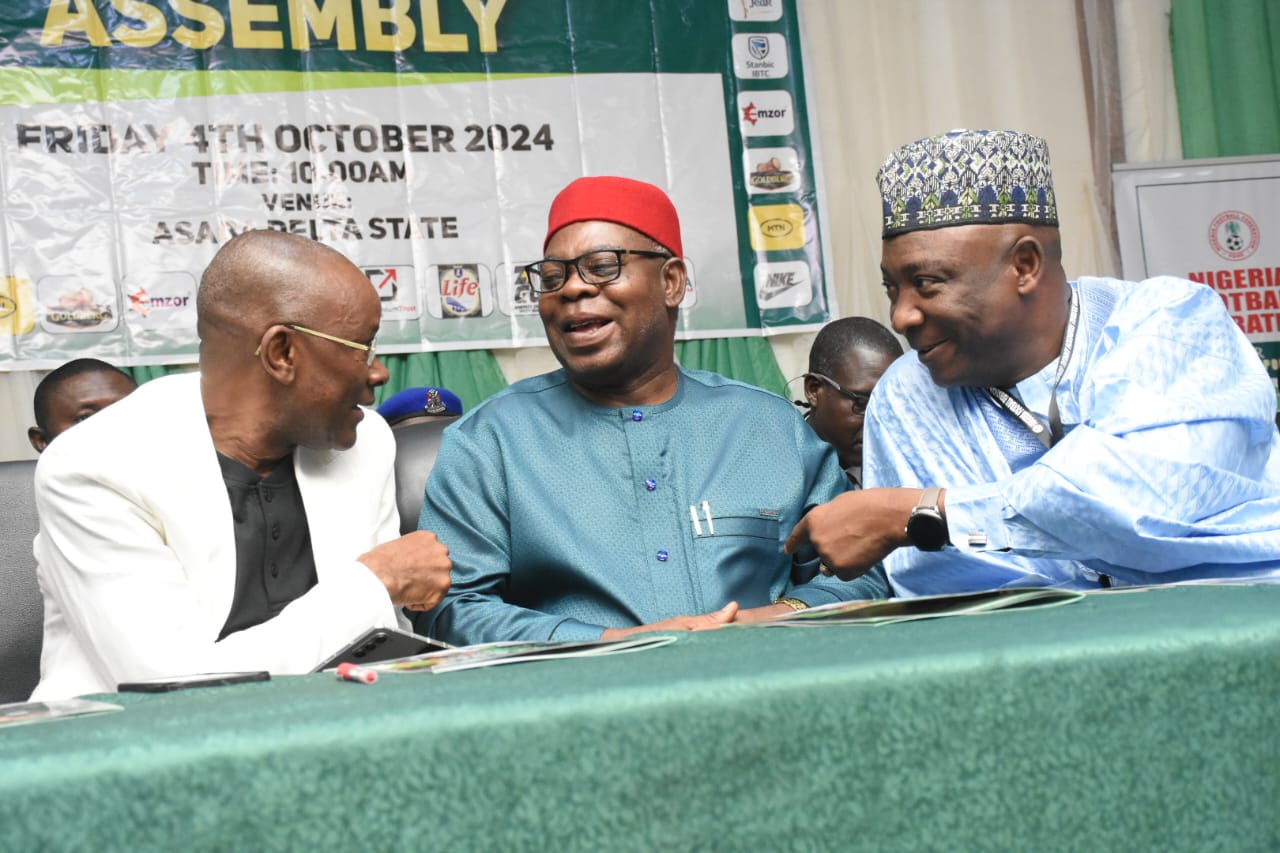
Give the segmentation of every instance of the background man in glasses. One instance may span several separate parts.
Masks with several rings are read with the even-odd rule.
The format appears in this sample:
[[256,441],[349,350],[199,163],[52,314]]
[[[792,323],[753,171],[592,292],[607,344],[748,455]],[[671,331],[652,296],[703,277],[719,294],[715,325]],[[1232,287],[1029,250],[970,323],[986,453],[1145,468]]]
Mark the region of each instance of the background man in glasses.
[[268,231],[242,233],[222,247],[204,274],[196,300],[201,372],[158,378],[66,433],[46,449],[37,468],[36,493],[41,525],[35,548],[45,600],[45,635],[36,700],[115,690],[117,682],[190,673],[263,669],[279,673],[305,673],[368,628],[407,625],[397,606],[433,607],[448,586],[448,551],[427,531],[400,538],[393,479],[394,440],[384,421],[370,410],[375,388],[389,378],[372,344],[381,320],[380,303],[366,276],[338,252],[301,237]]
[[1008,131],[955,131],[906,145],[889,155],[879,174],[884,216],[882,273],[895,327],[913,348],[882,377],[867,413],[865,489],[813,510],[796,528],[789,546],[812,543],[838,575],[850,577],[883,559],[896,593],[914,595],[1034,585],[1092,588],[1205,578],[1261,580],[1280,578],[1280,463],[1275,425],[1276,394],[1258,357],[1211,288],[1166,276],[1139,283],[1092,277],[1069,282],[1064,271],[1047,145],[1040,137]]
[[809,354],[809,371],[804,378],[804,393],[809,409],[806,419],[817,434],[837,451],[839,461],[854,488],[860,488],[861,477],[864,417],[872,390],[887,369],[903,352],[902,345],[892,332],[876,321],[866,317],[848,317],[833,321],[824,326],[815,338]]
[[678,217],[666,193],[652,185],[614,176],[575,180],[551,205],[543,260],[528,267],[546,334],[563,369],[518,383],[486,401],[448,428],[429,483],[419,526],[436,531],[454,555],[453,587],[439,608],[418,618],[418,630],[454,642],[597,639],[641,630],[700,628],[884,591],[877,577],[853,585],[818,577],[817,559],[794,560],[781,550],[788,531],[807,508],[837,495],[848,485],[831,450],[819,441],[790,404],[776,395],[705,372],[683,370],[673,360],[677,313],[687,285]]

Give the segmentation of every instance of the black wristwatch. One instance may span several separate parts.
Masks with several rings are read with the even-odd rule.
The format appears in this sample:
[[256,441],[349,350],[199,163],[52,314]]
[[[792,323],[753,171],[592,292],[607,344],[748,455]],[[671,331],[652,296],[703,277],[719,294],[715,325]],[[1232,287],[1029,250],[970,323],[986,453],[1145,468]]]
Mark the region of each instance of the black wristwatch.
[[918,503],[911,513],[905,531],[906,535],[913,546],[922,551],[940,551],[949,541],[948,526],[939,506],[940,487],[925,489]]

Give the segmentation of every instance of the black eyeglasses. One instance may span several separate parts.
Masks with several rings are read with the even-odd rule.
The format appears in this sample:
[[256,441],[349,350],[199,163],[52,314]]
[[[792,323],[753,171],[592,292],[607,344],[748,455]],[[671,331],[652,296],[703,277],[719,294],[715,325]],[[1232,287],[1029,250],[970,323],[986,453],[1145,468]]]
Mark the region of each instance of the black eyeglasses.
[[870,395],[846,389],[829,377],[823,374],[812,372],[804,374],[825,382],[838,393],[851,401],[853,405],[854,414],[865,414],[870,399]]
[[602,249],[589,252],[572,259],[544,259],[524,267],[533,290],[540,294],[553,292],[562,288],[567,281],[570,267],[574,268],[583,282],[594,285],[603,285],[616,281],[621,275],[623,255],[634,255],[643,257],[668,259],[673,256],[668,253],[653,251],[613,249]]

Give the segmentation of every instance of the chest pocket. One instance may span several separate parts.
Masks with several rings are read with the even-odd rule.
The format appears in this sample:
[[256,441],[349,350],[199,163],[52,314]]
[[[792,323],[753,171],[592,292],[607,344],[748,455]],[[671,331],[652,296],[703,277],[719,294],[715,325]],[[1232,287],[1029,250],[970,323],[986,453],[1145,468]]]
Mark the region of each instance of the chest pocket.
[[753,510],[740,514],[712,515],[710,524],[703,514],[701,534],[694,537],[693,547],[699,571],[703,577],[704,590],[708,592],[713,588],[720,594],[706,602],[708,610],[730,600],[737,600],[742,607],[754,607],[769,603],[786,587],[790,573],[791,558],[784,554],[780,519],[759,514]]
[[711,539],[723,537],[749,537],[769,540],[776,543],[779,537],[780,519],[754,515],[713,516],[711,523],[707,523],[704,516],[702,535],[694,538]]

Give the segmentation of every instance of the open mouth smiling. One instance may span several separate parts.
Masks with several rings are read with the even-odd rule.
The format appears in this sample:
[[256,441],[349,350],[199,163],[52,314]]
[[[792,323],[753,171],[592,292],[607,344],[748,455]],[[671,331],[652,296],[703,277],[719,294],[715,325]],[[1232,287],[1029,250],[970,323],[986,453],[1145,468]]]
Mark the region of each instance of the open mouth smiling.
[[612,324],[611,320],[601,317],[582,316],[564,321],[561,325],[561,329],[568,337],[577,339],[593,337]]
[[562,327],[565,331],[571,332],[600,327],[612,321],[606,319],[597,317],[585,317],[566,321]]

